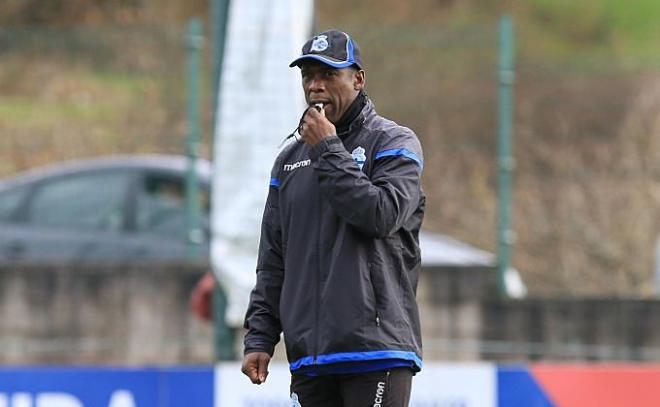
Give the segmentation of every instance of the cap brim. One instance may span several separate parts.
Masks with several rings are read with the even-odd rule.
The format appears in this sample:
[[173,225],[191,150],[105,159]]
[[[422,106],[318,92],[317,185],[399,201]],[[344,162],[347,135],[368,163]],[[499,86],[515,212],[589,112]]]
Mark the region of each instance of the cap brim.
[[349,67],[353,65],[357,65],[359,67],[354,61],[337,61],[321,55],[313,54],[309,54],[301,56],[293,61],[289,66],[291,67],[298,66],[304,61],[309,59],[316,60],[337,69]]

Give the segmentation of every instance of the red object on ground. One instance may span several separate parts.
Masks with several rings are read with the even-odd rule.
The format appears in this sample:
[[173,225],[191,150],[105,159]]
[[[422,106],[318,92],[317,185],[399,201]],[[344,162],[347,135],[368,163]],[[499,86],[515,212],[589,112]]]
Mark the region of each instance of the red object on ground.
[[216,282],[212,272],[206,272],[195,286],[190,296],[189,306],[193,314],[206,321],[210,321],[213,319],[212,304],[213,291],[214,291]]
[[575,365],[565,364],[540,364],[530,366],[533,375],[541,386],[552,399],[556,406],[563,407],[660,407],[660,364],[607,364],[599,365],[579,364]]

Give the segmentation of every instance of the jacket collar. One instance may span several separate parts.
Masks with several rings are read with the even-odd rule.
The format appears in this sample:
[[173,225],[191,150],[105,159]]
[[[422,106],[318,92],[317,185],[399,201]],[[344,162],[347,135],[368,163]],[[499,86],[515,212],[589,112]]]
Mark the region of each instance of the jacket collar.
[[353,119],[345,130],[341,132],[338,130],[337,136],[342,140],[348,137],[362,128],[368,116],[374,112],[374,107],[373,103],[366,93],[362,93],[364,100],[364,105],[356,117]]

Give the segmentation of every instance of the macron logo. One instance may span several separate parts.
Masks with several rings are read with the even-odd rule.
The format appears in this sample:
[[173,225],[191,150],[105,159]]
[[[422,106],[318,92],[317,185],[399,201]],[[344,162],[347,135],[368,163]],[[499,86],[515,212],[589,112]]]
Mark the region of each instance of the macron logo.
[[383,382],[378,382],[377,385],[376,395],[374,401],[373,407],[382,407],[383,400],[383,396],[385,391],[385,383]]
[[310,165],[311,163],[311,159],[307,159],[307,160],[298,161],[298,162],[291,164],[285,164],[283,169],[285,170],[283,171],[291,171],[301,167],[305,167]]

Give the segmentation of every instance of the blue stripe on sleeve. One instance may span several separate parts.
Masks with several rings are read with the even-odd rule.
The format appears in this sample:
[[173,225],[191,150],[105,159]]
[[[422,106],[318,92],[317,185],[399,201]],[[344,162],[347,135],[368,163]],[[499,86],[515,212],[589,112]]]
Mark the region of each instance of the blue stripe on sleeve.
[[278,178],[271,178],[270,181],[270,186],[277,188],[280,186],[280,182]]
[[423,168],[423,163],[421,159],[414,153],[408,150],[403,148],[393,149],[384,150],[377,152],[375,156],[375,160],[386,157],[397,156],[402,156],[413,160],[418,163]]

